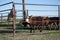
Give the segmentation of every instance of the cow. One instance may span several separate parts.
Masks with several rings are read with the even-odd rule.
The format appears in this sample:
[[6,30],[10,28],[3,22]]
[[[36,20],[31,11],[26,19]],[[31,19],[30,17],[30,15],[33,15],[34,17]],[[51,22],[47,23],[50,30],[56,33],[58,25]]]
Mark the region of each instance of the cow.
[[42,17],[38,16],[40,17],[31,17],[30,15],[29,21],[31,29],[30,32],[32,32],[32,29],[34,33],[35,31],[35,29],[39,29],[41,33],[42,31]]

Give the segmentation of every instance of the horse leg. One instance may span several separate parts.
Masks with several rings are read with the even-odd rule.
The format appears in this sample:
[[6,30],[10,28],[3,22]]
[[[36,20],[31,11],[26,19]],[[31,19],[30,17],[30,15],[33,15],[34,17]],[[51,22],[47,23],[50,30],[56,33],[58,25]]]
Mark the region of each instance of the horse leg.
[[36,26],[34,26],[33,29],[33,33],[35,33],[35,30]]
[[42,31],[42,26],[39,27],[40,31],[41,33]]
[[30,33],[32,33],[32,26],[30,29]]
[[30,24],[30,32],[31,34],[33,29],[31,25]]

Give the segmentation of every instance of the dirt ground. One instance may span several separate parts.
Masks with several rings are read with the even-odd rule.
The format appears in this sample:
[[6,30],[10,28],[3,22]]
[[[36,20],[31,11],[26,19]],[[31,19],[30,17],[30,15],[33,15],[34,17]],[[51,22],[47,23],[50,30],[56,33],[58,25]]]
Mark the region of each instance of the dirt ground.
[[29,33],[28,30],[23,30],[21,31],[16,33],[15,36],[16,37],[13,37],[13,33],[0,33],[0,40],[60,40],[60,31],[48,31],[44,30],[43,32],[36,31],[35,33]]

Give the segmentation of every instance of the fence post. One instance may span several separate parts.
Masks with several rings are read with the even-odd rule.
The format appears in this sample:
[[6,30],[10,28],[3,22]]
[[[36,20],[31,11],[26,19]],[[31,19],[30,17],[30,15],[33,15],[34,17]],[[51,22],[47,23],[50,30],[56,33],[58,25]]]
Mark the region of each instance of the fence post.
[[26,20],[26,15],[25,4],[25,0],[22,0],[23,8],[23,18],[25,22]]
[[1,25],[2,23],[2,17],[3,17],[1,13]]
[[27,19],[29,15],[28,14],[28,9],[27,12]]
[[14,2],[13,3],[13,11],[12,9],[13,13],[13,35],[15,38],[16,26],[16,14]]
[[58,10],[59,22],[59,31],[60,29],[60,5],[58,5]]

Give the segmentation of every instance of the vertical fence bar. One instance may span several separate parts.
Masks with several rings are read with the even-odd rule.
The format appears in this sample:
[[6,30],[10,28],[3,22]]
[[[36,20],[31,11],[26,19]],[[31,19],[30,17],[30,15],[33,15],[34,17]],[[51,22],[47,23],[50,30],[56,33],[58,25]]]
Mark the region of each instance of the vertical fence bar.
[[25,22],[26,20],[26,15],[25,4],[25,0],[22,0],[23,8],[23,18]]
[[3,17],[1,13],[1,25],[2,23],[2,17]]
[[27,19],[29,15],[28,14],[28,9],[27,12]]
[[60,5],[58,5],[58,10],[59,22],[59,31],[60,29]]
[[13,3],[13,35],[15,38],[16,26],[16,14],[14,2]]

